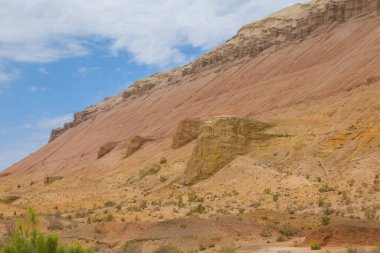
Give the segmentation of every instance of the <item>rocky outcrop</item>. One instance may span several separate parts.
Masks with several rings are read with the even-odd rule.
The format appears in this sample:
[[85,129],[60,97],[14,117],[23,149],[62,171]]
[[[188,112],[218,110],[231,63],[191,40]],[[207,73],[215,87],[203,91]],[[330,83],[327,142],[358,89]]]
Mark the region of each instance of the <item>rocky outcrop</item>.
[[45,177],[44,180],[44,185],[46,186],[51,184],[55,182],[63,179],[63,176],[52,176],[50,177]]
[[203,71],[207,68],[213,67],[244,58],[253,58],[268,48],[293,40],[304,39],[320,26],[343,22],[348,19],[356,15],[374,12],[379,9],[379,0],[314,0],[304,4],[297,4],[274,14],[260,21],[242,27],[234,37],[221,46],[200,58],[193,63],[183,68],[182,75],[186,75],[198,72]]
[[54,141],[54,140],[60,136],[65,132],[71,128],[76,126],[85,121],[91,117],[93,113],[85,110],[74,114],[74,120],[71,122],[65,123],[63,127],[57,128],[52,130],[49,141],[50,142]]
[[203,123],[204,122],[198,119],[193,119],[189,118],[181,121],[178,126],[175,134],[172,141],[172,148],[175,149],[179,148],[190,142],[198,137],[200,133],[200,129]]
[[248,152],[249,145],[252,140],[263,140],[273,137],[262,132],[264,130],[273,126],[272,124],[250,119],[237,117],[231,117],[223,116],[209,122],[204,126],[202,127],[200,136],[198,137],[197,144],[193,151],[191,158],[186,167],[184,179],[186,185],[191,185],[201,180],[206,179],[213,175],[226,165],[235,159],[238,155],[242,155]]
[[149,141],[153,141],[153,139],[143,137],[139,136],[134,136],[134,137],[130,139],[127,145],[127,151],[125,157],[129,157],[130,156],[135,152],[140,149],[143,145],[145,143]]
[[107,154],[109,153],[115,148],[118,143],[119,142],[110,142],[108,143],[107,143],[100,147],[100,148],[98,152],[97,159],[99,159],[103,157]]

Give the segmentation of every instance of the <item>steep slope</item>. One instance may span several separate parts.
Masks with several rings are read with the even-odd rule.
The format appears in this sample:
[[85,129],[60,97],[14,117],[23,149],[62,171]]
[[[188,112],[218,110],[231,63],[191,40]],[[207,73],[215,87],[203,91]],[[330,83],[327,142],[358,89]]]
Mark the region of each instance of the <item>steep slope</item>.
[[[380,145],[380,63],[380,31],[379,0],[315,0],[303,5],[295,5],[253,24],[243,27],[234,38],[189,65],[139,81],[126,91],[76,114],[74,122],[68,124],[62,129],[54,131],[50,143],[4,172],[0,177],[0,196],[18,196],[4,212],[8,213],[31,204],[46,212],[58,209],[69,213],[80,208],[92,208],[96,205],[101,206],[107,201],[121,202],[126,206],[117,215],[130,220],[135,219],[137,209],[142,220],[159,220],[185,216],[196,207],[188,193],[196,192],[209,207],[202,214],[209,216],[230,213],[237,214],[241,209],[252,210],[258,207],[283,211],[290,209],[302,213],[308,211],[319,213],[324,211],[325,206],[317,204],[321,198],[333,208],[348,215],[364,216],[363,207],[379,202],[378,184]],[[209,174],[198,178],[191,187],[183,186],[186,168],[192,168],[187,162],[191,159],[202,165],[206,156],[201,148],[197,151],[197,141],[191,141],[177,149],[172,148],[172,139],[178,132],[178,124],[188,118],[204,121],[212,120],[223,115],[234,115],[270,123],[271,127],[265,130],[265,135],[282,137],[268,139],[248,145],[244,151],[220,148],[211,155],[223,157],[223,149],[234,154]],[[148,164],[156,167],[163,160],[160,169],[143,178],[138,175]],[[61,177],[58,181],[45,186],[44,181],[48,177]],[[137,144],[132,153],[127,152],[136,139],[145,141]],[[246,137],[236,130],[232,142]],[[215,132],[222,137],[231,133],[225,129]],[[186,207],[178,202],[183,196]],[[99,151],[108,151],[99,158]]]

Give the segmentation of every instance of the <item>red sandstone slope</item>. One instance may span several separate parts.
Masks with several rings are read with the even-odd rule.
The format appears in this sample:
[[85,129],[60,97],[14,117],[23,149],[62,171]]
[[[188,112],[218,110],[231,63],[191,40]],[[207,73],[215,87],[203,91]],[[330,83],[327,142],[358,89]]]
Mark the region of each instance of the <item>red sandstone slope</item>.
[[98,176],[131,163],[133,159],[116,159],[104,161],[97,160],[97,152],[102,145],[109,142],[120,142],[119,150],[132,136],[146,136],[156,140],[149,145],[159,145],[160,141],[173,136],[178,122],[186,118],[197,118],[208,119],[221,115],[255,116],[270,119],[272,111],[332,96],[361,85],[364,85],[380,76],[380,16],[377,15],[378,1],[352,0],[343,1],[323,0],[295,6],[242,29],[237,36],[220,47],[188,66],[141,81],[127,91],[88,109],[77,115],[78,120],[57,138],[36,152],[7,170],[10,175],[2,180],[10,181],[14,179],[41,180],[41,175],[65,174],[74,171],[79,173],[83,169],[96,171]]

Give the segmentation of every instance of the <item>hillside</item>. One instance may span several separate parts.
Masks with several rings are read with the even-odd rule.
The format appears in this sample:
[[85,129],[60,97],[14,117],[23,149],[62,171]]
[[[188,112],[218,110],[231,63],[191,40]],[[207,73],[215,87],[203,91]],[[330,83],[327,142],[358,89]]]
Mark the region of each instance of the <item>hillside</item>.
[[[50,143],[0,174],[0,212],[10,215],[32,205],[45,215],[59,210],[65,216],[72,216],[79,227],[61,233],[71,238],[87,237],[111,246],[120,245],[127,240],[155,237],[168,220],[177,219],[167,226],[168,232],[162,238],[192,238],[188,245],[199,244],[199,239],[191,237],[197,234],[207,236],[200,223],[208,224],[211,231],[219,231],[218,239],[207,238],[211,241],[222,242],[228,238],[264,243],[268,239],[258,236],[267,225],[274,231],[290,222],[302,243],[314,238],[330,244],[350,244],[346,236],[352,228],[366,240],[349,239],[353,243],[370,245],[380,241],[380,222],[360,222],[351,218],[368,219],[368,210],[380,204],[380,41],[380,2],[376,0],[312,0],[305,4],[298,4],[273,14],[260,21],[245,26],[230,40],[186,66],[152,76],[137,82],[124,92],[75,114],[75,119],[60,129],[53,130]],[[100,237],[92,232],[85,220],[102,217],[104,206],[107,201],[106,209],[112,212],[117,221],[143,222],[131,225],[135,234],[129,232],[119,223],[103,224],[104,234]],[[339,216],[327,230],[320,231],[318,219],[327,212],[331,215]],[[183,235],[174,229],[182,220],[192,228]],[[298,223],[302,215],[308,215],[308,225]],[[245,214],[243,220],[228,217]],[[192,217],[190,213],[198,213],[200,218]],[[269,237],[273,243],[277,232]],[[288,215],[300,215],[292,220]],[[76,217],[78,211],[86,213]],[[115,212],[115,204],[121,204]]]

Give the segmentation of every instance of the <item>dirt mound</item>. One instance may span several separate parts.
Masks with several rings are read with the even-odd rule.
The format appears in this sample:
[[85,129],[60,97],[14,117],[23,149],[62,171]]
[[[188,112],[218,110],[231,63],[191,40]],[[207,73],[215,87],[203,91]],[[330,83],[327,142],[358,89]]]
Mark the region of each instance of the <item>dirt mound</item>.
[[351,225],[331,225],[329,226],[324,226],[312,233],[306,238],[304,243],[308,245],[313,241],[319,242],[322,246],[327,245],[331,246],[332,245],[377,245],[380,241],[380,227],[353,226]]
[[100,147],[100,148],[98,152],[97,159],[99,159],[103,157],[109,153],[115,148],[118,143],[116,142],[111,142],[107,143]]
[[198,137],[200,133],[200,129],[203,123],[204,122],[198,119],[193,119],[189,118],[181,121],[178,126],[175,134],[172,141],[172,148],[174,149],[179,148],[185,145]]
[[262,131],[272,126],[271,124],[259,121],[238,117],[232,117],[224,116],[209,122],[204,126],[202,127],[200,136],[198,138],[197,144],[193,151],[191,158],[186,168],[185,175],[185,184],[189,185],[201,180],[209,178],[227,164],[236,158],[237,155],[242,155],[247,153],[249,144],[251,140],[256,139],[268,138],[269,136],[264,134]]
[[135,152],[140,149],[143,145],[145,143],[149,141],[153,141],[153,139],[143,137],[139,136],[133,136],[135,137],[131,138],[127,145],[127,150],[125,158],[130,156]]

